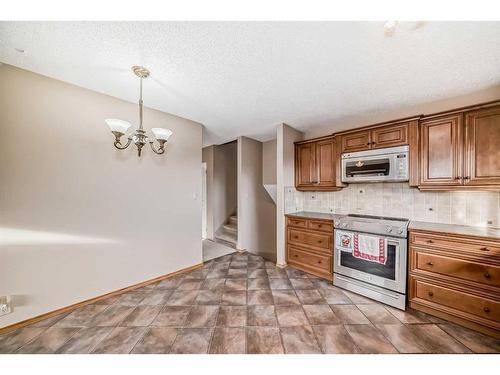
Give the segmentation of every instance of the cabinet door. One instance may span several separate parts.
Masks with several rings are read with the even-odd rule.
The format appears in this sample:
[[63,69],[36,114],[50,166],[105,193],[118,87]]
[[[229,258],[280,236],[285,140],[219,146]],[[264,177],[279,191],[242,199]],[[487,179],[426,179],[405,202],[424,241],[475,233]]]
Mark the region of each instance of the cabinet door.
[[423,186],[443,185],[450,186],[462,184],[462,151],[463,147],[462,136],[462,114],[461,114],[440,117],[421,121],[421,143],[420,162],[421,168],[420,185]]
[[465,114],[465,137],[466,141],[465,158],[465,162],[466,172],[464,178],[466,185],[500,185],[500,106],[491,108],[487,108],[471,112]]
[[370,137],[370,130],[362,131],[342,135],[342,153],[357,151],[361,151],[370,149],[371,140]]
[[371,148],[377,148],[394,147],[408,144],[408,122],[403,124],[386,126],[372,130],[371,135]]
[[335,159],[335,142],[334,138],[326,140],[317,142],[316,145],[316,157],[317,179],[316,185],[319,187],[335,187],[336,182]]
[[316,154],[316,144],[313,142],[309,143],[301,144],[295,146],[295,182],[296,188],[305,187],[309,187],[313,186],[316,182],[316,160],[315,162]]

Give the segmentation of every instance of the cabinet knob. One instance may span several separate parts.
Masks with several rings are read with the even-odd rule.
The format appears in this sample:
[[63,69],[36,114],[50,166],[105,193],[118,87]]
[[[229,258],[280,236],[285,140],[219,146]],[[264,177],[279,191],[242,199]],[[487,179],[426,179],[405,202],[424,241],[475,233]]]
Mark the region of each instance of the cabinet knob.
[[433,240],[428,240],[425,242],[429,243],[433,243]]
[[433,266],[434,264],[434,263],[430,261],[427,263],[429,266]]
[[484,307],[483,310],[484,312],[489,313],[490,311],[489,307]]
[[434,294],[432,291],[429,291],[428,294],[431,298]]
[[298,257],[297,253],[296,255],[295,253],[294,257]]
[[368,147],[371,143],[369,142],[367,142]]
[[485,278],[489,279],[490,277],[490,275],[487,271],[484,275]]
[[484,247],[479,249],[482,251],[488,251],[490,250],[486,247]]
[[317,242],[321,244],[322,242],[322,240],[317,240],[319,241]]
[[375,145],[377,143],[373,141],[373,142],[370,143],[373,145]]
[[295,239],[299,239],[298,238],[297,234],[296,236],[294,236]]
[[320,260],[319,259],[318,264],[321,264],[323,262]]

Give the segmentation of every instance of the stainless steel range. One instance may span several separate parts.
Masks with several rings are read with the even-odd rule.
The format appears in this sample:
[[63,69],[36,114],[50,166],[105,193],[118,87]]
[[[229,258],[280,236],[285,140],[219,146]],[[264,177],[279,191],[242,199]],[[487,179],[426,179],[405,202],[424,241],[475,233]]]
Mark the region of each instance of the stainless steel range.
[[340,287],[404,310],[406,301],[407,259],[407,232],[409,221],[405,219],[350,214],[334,221],[334,245],[333,267],[334,273],[333,284]]

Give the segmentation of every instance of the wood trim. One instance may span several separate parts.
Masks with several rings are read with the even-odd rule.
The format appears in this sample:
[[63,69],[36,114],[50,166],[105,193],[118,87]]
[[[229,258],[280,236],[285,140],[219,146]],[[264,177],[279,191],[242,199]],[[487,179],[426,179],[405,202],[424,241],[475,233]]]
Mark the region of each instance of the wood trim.
[[334,136],[333,134],[329,134],[331,135],[322,136],[306,140],[296,141],[294,143],[295,145],[306,144],[308,143],[321,141],[328,140],[329,140],[335,137]]
[[[333,223],[333,219],[320,218],[306,217],[298,215],[296,215],[292,213],[293,214],[285,214],[285,217],[288,217],[301,219],[305,221],[311,220],[314,221],[324,221],[329,223]],[[300,228],[307,229],[307,223],[305,227],[298,227]]]
[[424,115],[422,115],[422,120],[433,119],[431,118],[440,117],[446,115],[450,115],[468,111],[473,111],[490,107],[498,105],[500,105],[500,100],[496,100],[492,101],[483,103],[480,103],[473,105],[457,108],[451,110],[447,110],[435,113]]
[[[411,229],[407,230],[411,233],[419,233],[431,235],[447,239],[455,238],[475,241],[473,240],[487,241],[486,246],[490,244],[497,247],[500,242],[500,240],[492,237],[470,234],[464,234],[435,230]],[[412,242],[410,234],[409,239],[411,245],[421,247],[421,245]],[[436,225],[440,225],[437,222]]]
[[409,186],[414,187],[418,186],[420,178],[419,159],[420,161],[420,143],[419,124],[418,120],[414,120],[409,123],[408,130],[409,156]]
[[136,284],[102,295],[80,302],[45,313],[29,319],[0,328],[0,334],[2,334],[36,323],[40,321],[66,312],[70,312],[76,309],[96,302],[101,300],[128,292],[172,277],[202,267],[204,263],[200,263],[195,265],[167,274]]
[[424,115],[415,115],[417,116],[412,116],[410,117],[393,120],[382,122],[355,128],[334,133],[335,136],[340,135],[342,135],[354,132],[366,130],[370,130],[390,125],[395,125],[401,123],[413,121],[417,121]]

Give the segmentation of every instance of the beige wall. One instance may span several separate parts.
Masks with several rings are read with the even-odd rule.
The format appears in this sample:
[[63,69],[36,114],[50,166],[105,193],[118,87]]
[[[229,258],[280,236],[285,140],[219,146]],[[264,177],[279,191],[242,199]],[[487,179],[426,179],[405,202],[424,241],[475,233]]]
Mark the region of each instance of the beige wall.
[[380,108],[370,113],[357,113],[345,118],[339,119],[334,122],[305,131],[305,139],[326,135],[343,130],[355,128],[376,123],[424,114],[431,114],[439,112],[481,103],[498,100],[500,99],[500,84],[492,87],[467,94],[419,104],[409,105],[405,108],[396,110],[392,110],[389,108]]
[[139,159],[134,146],[124,152],[113,148],[113,137],[102,119],[114,116],[137,124],[138,110],[137,105],[3,64],[0,68],[0,174],[1,178],[0,193],[0,295],[13,295],[14,312],[0,318],[1,327],[202,262],[201,239],[201,126],[191,121],[150,109],[145,109],[145,127],[166,127],[174,130],[165,155],[155,156],[148,147]]
[[238,227],[238,248],[260,255],[269,260],[276,261],[276,207],[270,196],[268,195],[263,186],[262,174],[263,146],[261,142],[245,137],[238,137],[238,212],[239,216]]
[[286,264],[285,249],[285,186],[294,186],[294,142],[299,141],[303,139],[303,134],[295,129],[285,124],[281,124],[277,126],[277,211],[276,215],[277,235],[276,239],[277,261],[278,266]]
[[262,168],[263,172],[263,184],[275,185],[277,182],[277,152],[276,148],[277,144],[276,139],[264,142],[263,143],[263,164]]
[[214,166],[213,187],[212,191],[213,197],[213,226],[215,233],[231,214],[236,213],[237,207],[237,142],[232,142],[222,145],[214,146]]

